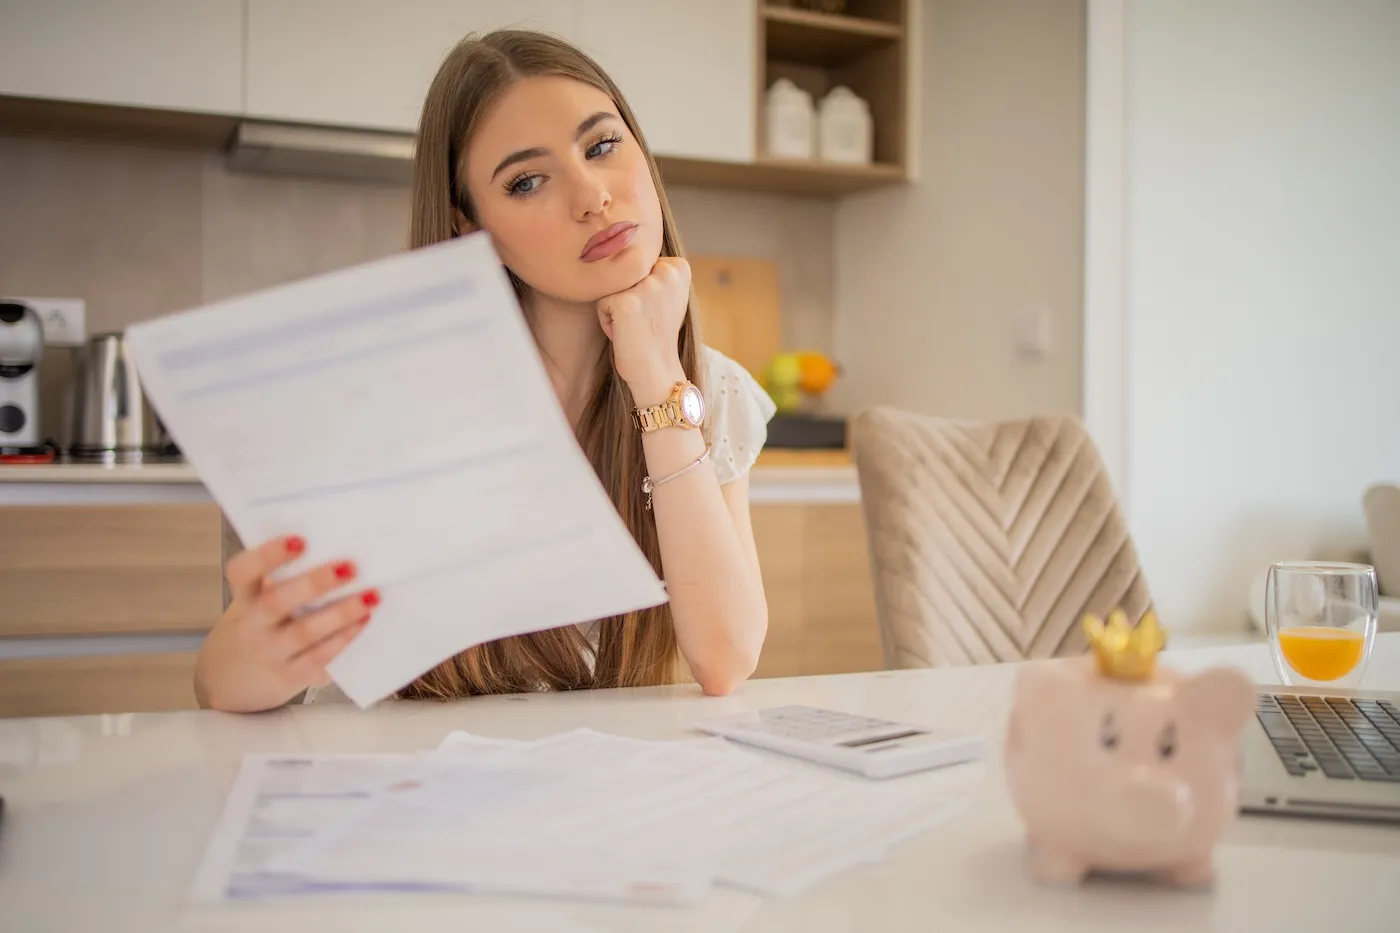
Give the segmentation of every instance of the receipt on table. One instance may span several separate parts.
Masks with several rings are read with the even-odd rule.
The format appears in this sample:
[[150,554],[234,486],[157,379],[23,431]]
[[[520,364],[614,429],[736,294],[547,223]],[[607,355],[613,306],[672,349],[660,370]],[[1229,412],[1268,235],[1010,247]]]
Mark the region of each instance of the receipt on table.
[[290,573],[344,557],[360,568],[354,587],[379,587],[383,599],[371,623],[329,667],[336,684],[361,707],[382,699],[443,660],[473,645],[512,635],[597,619],[663,603],[666,592],[579,447],[554,394],[505,273],[484,233],[132,326],[126,338],[147,394],[173,437],[245,543],[251,546],[277,534],[304,535],[309,547]]

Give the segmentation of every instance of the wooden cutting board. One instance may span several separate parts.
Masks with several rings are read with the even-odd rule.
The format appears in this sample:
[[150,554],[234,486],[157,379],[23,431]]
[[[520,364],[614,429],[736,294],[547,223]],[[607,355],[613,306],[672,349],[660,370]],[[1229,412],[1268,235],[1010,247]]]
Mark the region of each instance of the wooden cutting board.
[[701,339],[706,344],[737,361],[757,377],[782,347],[781,310],[778,269],[776,263],[770,260],[733,256],[700,255],[689,257]]

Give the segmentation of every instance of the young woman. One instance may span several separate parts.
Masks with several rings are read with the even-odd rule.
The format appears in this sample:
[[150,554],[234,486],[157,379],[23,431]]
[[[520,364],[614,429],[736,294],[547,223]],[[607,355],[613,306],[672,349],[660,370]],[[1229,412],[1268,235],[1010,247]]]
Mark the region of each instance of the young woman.
[[[749,516],[747,473],[764,442],[774,406],[746,370],[700,343],[689,306],[690,275],[655,163],[623,95],[593,60],[561,40],[533,32],[502,31],[462,41],[446,58],[428,92],[420,125],[412,192],[411,248],[482,230],[489,234],[510,276],[561,405],[623,519],[668,586],[669,604],[623,616],[514,637],[474,647],[421,676],[398,693],[403,698],[450,698],[487,693],[657,684],[674,680],[678,654],[706,694],[726,694],[752,673],[766,632],[767,610]],[[202,646],[196,667],[195,690],[203,705],[231,711],[258,711],[325,692],[327,664],[366,626],[381,596],[354,587],[355,567],[349,560],[318,566],[274,585],[268,575],[297,559],[306,542],[285,536],[239,552],[227,563],[228,606]],[[300,609],[338,591],[339,598],[313,613]],[[678,423],[701,420],[699,431]]]

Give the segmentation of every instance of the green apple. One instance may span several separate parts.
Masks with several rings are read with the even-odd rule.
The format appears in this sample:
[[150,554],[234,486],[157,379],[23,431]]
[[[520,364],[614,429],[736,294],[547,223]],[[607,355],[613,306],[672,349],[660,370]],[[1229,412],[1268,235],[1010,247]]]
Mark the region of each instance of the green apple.
[[768,388],[773,391],[789,388],[795,388],[802,380],[802,365],[800,356],[796,353],[784,353],[776,356],[770,361],[767,372],[767,380]]
[[803,397],[799,388],[795,386],[786,386],[779,388],[769,388],[769,393],[772,398],[779,413],[791,413],[800,409]]

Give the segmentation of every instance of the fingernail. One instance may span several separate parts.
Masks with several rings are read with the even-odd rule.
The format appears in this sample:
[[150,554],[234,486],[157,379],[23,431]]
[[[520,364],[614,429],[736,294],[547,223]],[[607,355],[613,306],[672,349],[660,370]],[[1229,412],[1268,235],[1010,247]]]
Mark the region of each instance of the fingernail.
[[304,553],[306,546],[305,540],[299,536],[294,535],[286,538],[285,545],[287,552],[294,555]]
[[362,604],[366,607],[371,609],[379,605],[380,601],[380,597],[377,590],[369,590],[364,593],[361,598]]
[[343,581],[351,579],[355,574],[355,567],[350,561],[344,561],[334,566],[334,573],[337,578]]

